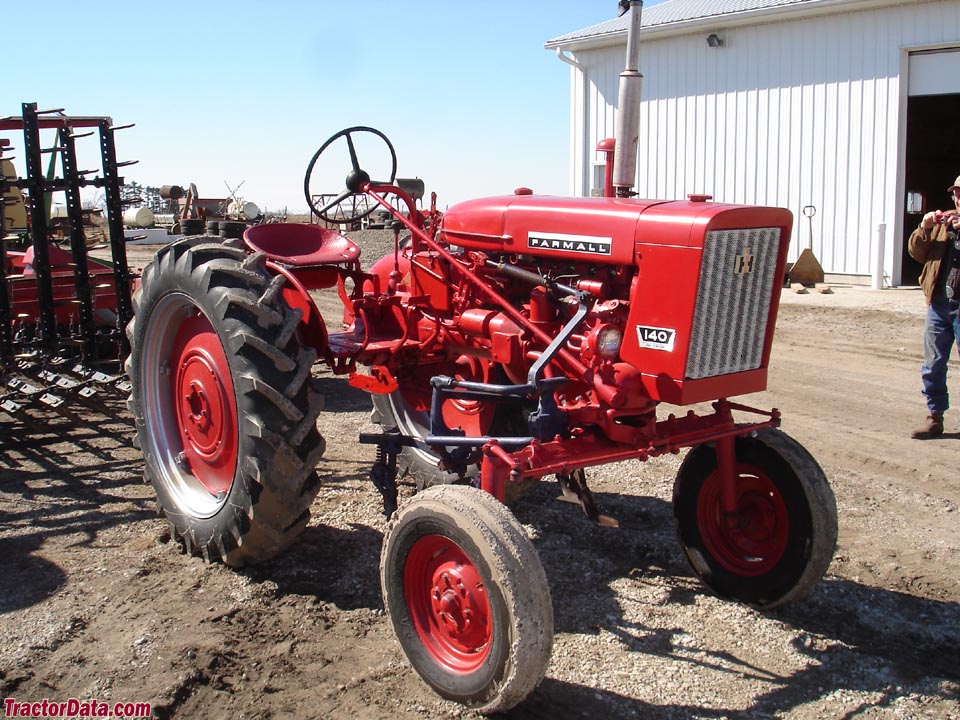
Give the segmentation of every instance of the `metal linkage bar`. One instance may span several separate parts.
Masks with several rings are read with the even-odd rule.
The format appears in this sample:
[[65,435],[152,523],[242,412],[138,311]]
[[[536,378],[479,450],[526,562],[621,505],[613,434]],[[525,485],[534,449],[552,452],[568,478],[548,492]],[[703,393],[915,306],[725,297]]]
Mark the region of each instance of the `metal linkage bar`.
[[[38,111],[36,103],[30,103],[33,112],[37,117],[37,129],[58,129],[66,125],[76,128],[97,128],[104,119],[113,124],[111,119],[98,116],[67,116],[63,114],[63,109],[57,109]],[[0,131],[22,129],[22,118],[15,116],[0,117]]]
[[46,189],[42,164],[42,150],[40,144],[40,124],[36,103],[22,103],[27,182],[31,200],[30,206],[31,232],[34,251],[34,269],[37,285],[42,348],[51,352],[57,345],[58,338],[51,270],[49,258],[49,231],[44,197]]
[[121,348],[121,358],[130,353],[126,333],[122,331],[133,317],[130,283],[131,275],[128,266],[123,228],[122,207],[120,188],[123,182],[118,172],[120,165],[117,161],[114,134],[115,129],[110,121],[106,119],[99,124],[101,153],[103,166],[104,189],[110,242],[111,247],[119,324],[119,340]]
[[74,266],[74,282],[83,350],[85,357],[95,357],[97,352],[95,340],[96,330],[94,321],[93,300],[90,286],[80,189],[82,179],[77,167],[75,139],[69,127],[59,129],[58,134],[64,178],[67,184],[66,195],[67,212],[70,224],[70,243]]
[[[3,172],[0,172],[0,368],[1,370],[13,351],[13,337],[11,307],[11,300],[7,284],[6,271],[6,248],[3,239],[6,233],[6,204],[4,196],[9,186],[7,179]],[[4,149],[9,147],[9,140],[0,140],[0,157],[2,157]]]
[[[5,245],[0,237],[0,368],[13,353],[13,333],[10,296],[6,275],[6,254]],[[0,202],[0,222],[3,222],[2,202]]]

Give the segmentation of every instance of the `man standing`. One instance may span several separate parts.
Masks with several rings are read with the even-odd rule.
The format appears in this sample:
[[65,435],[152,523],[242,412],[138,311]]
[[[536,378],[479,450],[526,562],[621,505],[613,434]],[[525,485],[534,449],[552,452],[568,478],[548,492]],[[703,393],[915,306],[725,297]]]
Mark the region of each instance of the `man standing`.
[[923,264],[920,282],[928,305],[924,333],[924,361],[921,373],[924,395],[929,413],[925,424],[912,433],[912,438],[925,439],[941,436],[944,430],[943,417],[950,404],[946,381],[948,363],[954,343],[960,348],[960,320],[957,315],[960,308],[960,175],[947,190],[952,196],[954,209],[947,211],[933,211],[924,215],[920,225],[909,238],[908,250],[911,257]]

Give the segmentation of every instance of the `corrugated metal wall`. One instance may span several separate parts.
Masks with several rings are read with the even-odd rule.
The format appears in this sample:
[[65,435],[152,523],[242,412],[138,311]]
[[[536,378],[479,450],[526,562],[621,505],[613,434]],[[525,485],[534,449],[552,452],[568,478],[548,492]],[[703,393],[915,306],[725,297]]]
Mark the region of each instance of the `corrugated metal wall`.
[[[901,77],[905,50],[960,40],[960,3],[953,1],[916,4],[715,31],[726,41],[722,48],[707,47],[708,29],[689,35],[641,42],[640,70],[644,76],[638,195],[648,198],[682,198],[691,192],[712,194],[716,201],[788,207],[796,216],[791,260],[807,245],[811,227],[801,210],[810,204],[817,209],[812,224],[813,250],[827,273],[871,274],[879,222],[887,225],[886,273],[890,275],[898,262],[901,243],[895,232],[902,204],[896,188],[900,158]],[[576,52],[585,73],[572,72],[572,144],[573,194],[590,193],[596,141],[614,135],[618,76],[624,64],[624,46]]]

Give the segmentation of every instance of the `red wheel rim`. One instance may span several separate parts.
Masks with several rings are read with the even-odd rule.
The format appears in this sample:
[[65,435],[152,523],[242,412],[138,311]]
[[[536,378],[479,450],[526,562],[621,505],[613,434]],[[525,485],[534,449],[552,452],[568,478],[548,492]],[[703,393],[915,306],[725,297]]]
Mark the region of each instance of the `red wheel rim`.
[[697,502],[697,520],[705,548],[725,570],[743,576],[756,576],[769,572],[779,563],[786,549],[789,537],[789,518],[786,505],[776,485],[764,474],[749,466],[739,465],[736,486],[736,511],[726,516],[721,509],[722,481],[719,472],[715,471],[706,479]]
[[466,674],[475,671],[484,663],[490,652],[492,629],[491,609],[483,581],[477,569],[462,548],[448,538],[438,535],[427,535],[416,541],[411,549],[404,566],[404,589],[408,610],[421,643],[433,659],[450,672]]
[[210,493],[218,497],[227,494],[232,484],[237,466],[238,434],[236,405],[229,365],[221,343],[212,325],[204,315],[199,313],[184,320],[177,331],[170,363],[175,374],[172,385],[173,399],[183,455],[179,460]]
[[[431,408],[432,390],[429,383],[432,376],[440,374],[450,375],[459,380],[465,380],[485,382],[489,381],[489,368],[481,365],[473,358],[463,357],[439,370],[435,365],[418,368],[412,382],[402,383],[400,390],[405,402],[410,409],[420,412],[429,413]],[[448,397],[442,402],[441,411],[444,423],[450,429],[461,429],[469,437],[478,437],[487,434],[492,423],[495,407],[494,403],[490,402],[454,397]]]
[[491,423],[494,409],[493,403],[457,398],[449,398],[443,402],[441,410],[445,426],[452,429],[460,428],[468,437],[477,437],[485,435]]

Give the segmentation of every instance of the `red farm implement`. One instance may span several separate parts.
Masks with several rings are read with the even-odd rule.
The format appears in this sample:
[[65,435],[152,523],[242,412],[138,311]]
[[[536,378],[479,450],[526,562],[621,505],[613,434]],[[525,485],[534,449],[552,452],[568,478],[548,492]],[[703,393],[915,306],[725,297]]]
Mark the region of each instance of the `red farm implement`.
[[[190,550],[235,566],[263,560],[287,546],[305,525],[318,482],[314,467],[325,446],[315,422],[323,404],[310,373],[316,363],[370,394],[381,432],[360,437],[378,450],[371,477],[391,518],[381,557],[382,594],[401,645],[415,670],[441,695],[487,712],[506,709],[526,698],[544,675],[554,638],[550,592],[536,549],[507,507],[527,484],[553,475],[593,521],[611,523],[597,512],[585,477],[588,468],[623,460],[644,460],[690,448],[675,480],[674,513],[679,540],[694,572],[717,593],[764,609],[799,599],[820,579],[832,558],[837,530],[834,496],[820,467],[803,447],[779,430],[780,413],[733,402],[732,397],[764,390],[793,217],[784,209],[718,204],[701,195],[682,201],[641,200],[630,191],[636,172],[630,128],[618,129],[620,154],[608,140],[609,181],[605,198],[542,197],[527,192],[460,203],[440,213],[434,199],[425,211],[395,182],[396,154],[384,135],[368,127],[351,127],[325,141],[308,165],[304,192],[321,221],[355,222],[344,207],[389,210],[395,227],[395,250],[363,271],[357,245],[339,232],[315,226],[276,224],[248,228],[241,242],[201,236],[171,244],[144,271],[129,332],[132,407],[149,478],[178,539]],[[309,186],[317,164],[338,148],[348,160],[345,191],[318,204]],[[337,292],[345,309],[343,331],[329,332],[310,293]],[[391,159],[382,180],[371,179],[362,152],[371,140],[382,143]],[[633,33],[622,113],[640,98]],[[397,479],[413,477],[420,492],[397,508]],[[712,402],[712,410],[659,415],[660,403],[684,406]]]
[[[38,111],[36,104],[23,104],[21,116],[0,118],[0,132],[22,134],[26,177],[17,177],[14,172],[0,174],[0,224],[4,236],[0,251],[0,416],[28,420],[31,407],[68,412],[73,401],[97,404],[103,390],[112,386],[129,392],[129,384],[118,371],[128,346],[122,330],[132,317],[131,276],[127,266],[123,231],[119,168],[129,163],[117,163],[114,140],[115,126],[109,117],[67,116],[62,110]],[[98,188],[105,199],[111,261],[89,257],[81,195],[83,187]],[[78,140],[96,135],[101,168],[86,171],[78,165]],[[49,198],[61,192],[65,199],[66,217],[59,227],[66,230],[62,237],[56,237],[48,214]],[[0,140],[0,157],[12,171],[11,138]],[[53,156],[52,170],[59,166],[61,174],[43,173],[43,155]]]

